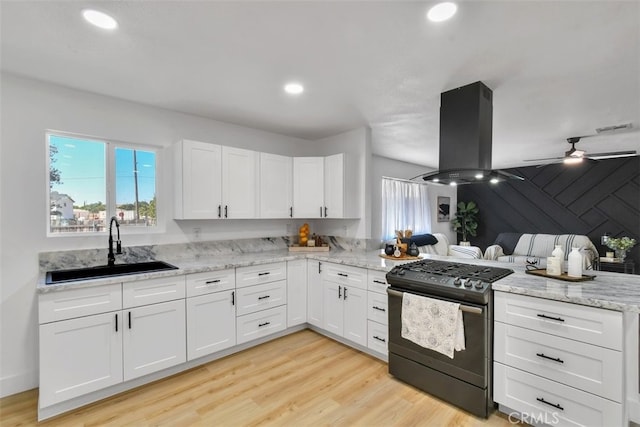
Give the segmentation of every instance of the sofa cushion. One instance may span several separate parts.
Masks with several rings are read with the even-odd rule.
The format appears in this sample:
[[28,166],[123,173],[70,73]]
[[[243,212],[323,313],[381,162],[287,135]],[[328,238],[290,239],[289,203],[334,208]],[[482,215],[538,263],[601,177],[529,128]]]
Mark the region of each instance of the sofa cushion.
[[438,243],[438,240],[434,235],[430,234],[420,234],[422,235],[417,235],[411,236],[410,241],[411,243],[415,243],[416,245],[417,246],[434,245]]
[[499,245],[502,249],[505,255],[510,255],[514,253],[514,250],[519,240],[523,233],[515,232],[502,232],[504,233],[499,233],[494,243],[495,245]]

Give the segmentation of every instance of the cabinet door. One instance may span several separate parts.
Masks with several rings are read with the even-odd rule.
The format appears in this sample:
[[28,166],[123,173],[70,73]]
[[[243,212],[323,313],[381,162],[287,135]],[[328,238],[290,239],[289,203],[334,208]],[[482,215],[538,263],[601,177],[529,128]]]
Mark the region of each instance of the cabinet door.
[[223,218],[256,218],[257,181],[258,159],[257,152],[254,151],[224,146],[222,149],[222,182]]
[[297,157],[293,159],[293,216],[296,218],[319,218],[324,216],[324,157]]
[[325,208],[323,212],[325,218],[344,218],[344,154],[338,154],[325,157],[324,162],[324,204]]
[[323,326],[323,294],[321,270],[323,265],[320,261],[308,260],[307,263],[307,322],[312,325],[322,328]]
[[45,324],[40,326],[40,370],[39,403],[42,408],[119,383],[123,381],[122,358],[122,313],[118,311]]
[[343,297],[344,287],[340,284],[325,280],[322,285],[323,291],[323,329],[343,337],[344,325],[343,311],[344,313]]
[[233,346],[236,342],[235,297],[233,290],[219,292],[186,299],[187,315],[187,355],[189,361]]
[[124,311],[126,326],[123,337],[124,371],[124,381],[135,378],[185,362],[186,358],[185,299],[139,307]]
[[345,287],[343,290],[344,320],[343,337],[363,346],[367,346],[367,291],[354,287]]
[[293,162],[291,157],[265,153],[260,153],[260,184],[259,182],[260,214],[260,218],[287,218],[291,216],[293,203],[292,197],[293,189]]
[[221,173],[222,169],[222,149],[220,145],[185,140],[178,143],[176,157],[183,160],[176,163],[174,173],[176,177],[176,219],[205,219],[218,218],[222,201]]
[[302,324],[307,322],[307,260],[301,259],[287,262],[287,326],[290,327],[297,325]]

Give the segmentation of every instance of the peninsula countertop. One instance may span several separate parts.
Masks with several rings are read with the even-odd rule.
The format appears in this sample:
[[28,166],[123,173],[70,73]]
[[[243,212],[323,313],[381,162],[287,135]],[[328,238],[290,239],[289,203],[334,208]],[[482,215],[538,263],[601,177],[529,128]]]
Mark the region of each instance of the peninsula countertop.
[[[620,311],[640,312],[640,275],[634,275],[597,271],[589,271],[584,273],[597,276],[593,280],[581,282],[569,282],[530,275],[526,273],[523,265],[500,262],[428,255],[422,254],[424,258],[455,262],[493,266],[512,269],[514,273],[492,284],[494,290],[531,296]],[[183,274],[197,273],[301,259],[309,259],[371,269],[385,272],[391,270],[394,266],[410,262],[405,260],[394,261],[380,257],[381,250],[371,251],[354,251],[332,250],[328,252],[315,252],[305,253],[278,250],[263,252],[232,254],[208,257],[169,259],[161,260],[179,267],[173,270],[77,281],[50,285],[45,284],[44,273],[39,278],[37,284],[37,293],[52,292],[74,288],[96,286],[114,283],[123,283],[152,278],[166,277]]]

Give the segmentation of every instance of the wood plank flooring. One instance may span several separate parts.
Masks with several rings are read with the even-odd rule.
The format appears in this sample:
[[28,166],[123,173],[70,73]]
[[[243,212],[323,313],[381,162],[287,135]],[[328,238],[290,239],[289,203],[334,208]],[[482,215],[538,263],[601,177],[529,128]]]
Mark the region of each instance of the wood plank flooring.
[[[385,363],[309,330],[304,330],[127,392],[43,422],[41,426],[293,426],[512,426],[507,417],[496,412],[487,420],[475,417],[397,380],[389,375]],[[37,425],[37,389],[0,399],[0,427]]]

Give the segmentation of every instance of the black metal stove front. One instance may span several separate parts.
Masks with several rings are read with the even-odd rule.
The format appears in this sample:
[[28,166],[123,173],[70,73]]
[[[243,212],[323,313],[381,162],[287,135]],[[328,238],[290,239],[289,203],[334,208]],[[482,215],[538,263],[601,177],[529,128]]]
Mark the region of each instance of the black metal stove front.
[[431,298],[460,303],[463,316],[466,349],[455,353],[452,359],[438,352],[425,348],[401,337],[401,326],[402,296],[405,291],[392,285],[388,290],[389,316],[389,373],[403,381],[457,406],[475,415],[486,418],[493,409],[492,390],[492,350],[493,294],[489,292],[490,296],[488,304],[474,304],[457,300],[453,300],[413,291],[411,293]]

